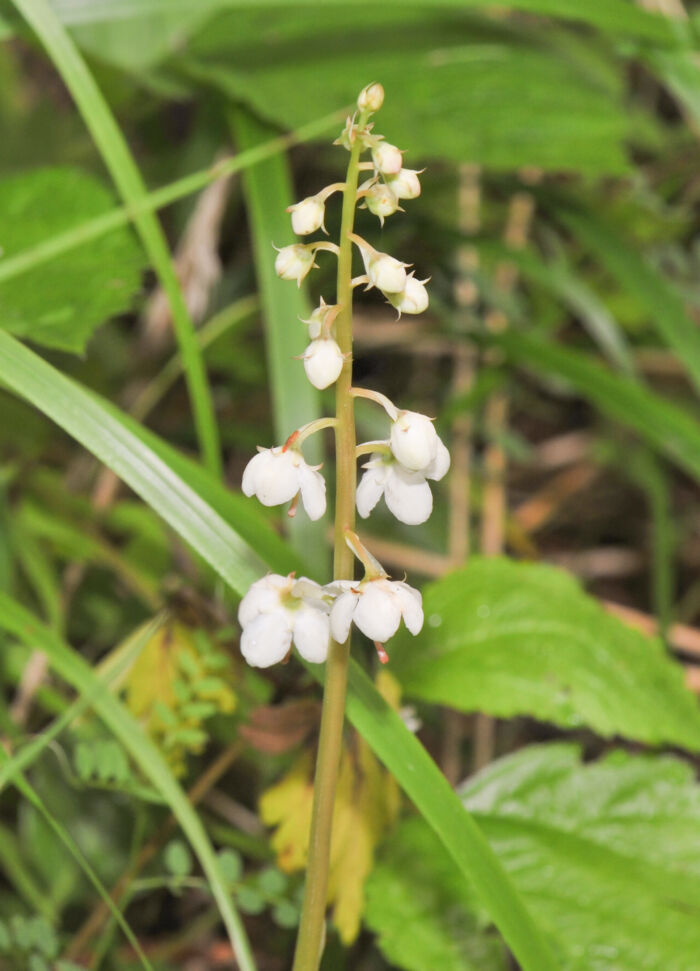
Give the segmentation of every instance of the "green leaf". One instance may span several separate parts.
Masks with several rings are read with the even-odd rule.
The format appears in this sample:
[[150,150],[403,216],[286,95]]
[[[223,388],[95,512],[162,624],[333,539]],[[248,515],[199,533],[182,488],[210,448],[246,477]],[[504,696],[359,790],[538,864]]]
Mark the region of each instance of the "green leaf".
[[645,636],[605,612],[596,601],[582,591],[577,581],[560,569],[538,564],[516,563],[503,558],[473,558],[469,565],[424,588],[425,627],[417,638],[397,634],[392,646],[393,671],[408,695],[468,711],[478,710],[505,717],[526,714],[570,728],[585,725],[604,736],[621,735],[653,744],[670,743],[700,751],[700,708],[691,692],[684,687],[682,667],[668,657],[661,641]]
[[[103,460],[148,500],[240,596],[248,590],[250,573],[258,577],[246,556],[240,540],[227,523],[121,424],[110,411],[95,406],[95,400],[9,335],[0,333],[0,370],[7,385],[41,409]],[[427,752],[413,736],[356,663],[352,661],[349,672],[348,717],[430,823],[459,866],[465,879],[472,883],[525,971],[556,971],[550,951],[488,847],[482,835]],[[183,795],[170,776],[164,781],[160,757],[153,751],[160,767],[151,781],[164,793],[175,785],[176,798],[166,796],[175,814],[184,813],[180,821],[202,861],[211,862],[208,844],[202,844],[197,817],[190,819],[191,806],[182,807]],[[81,685],[87,675],[80,659],[71,654],[68,663],[62,650],[56,654],[56,639],[51,640],[50,660],[61,662],[60,673],[74,674],[73,665],[78,664]],[[145,752],[115,719],[110,726],[140,765]],[[226,892],[218,874],[213,888],[223,912],[220,894]],[[307,666],[318,680],[323,678],[318,666]],[[98,688],[92,677],[85,690]],[[25,615],[30,632],[36,623]],[[0,609],[0,624],[9,622]],[[150,757],[143,771],[153,770]]]
[[503,971],[507,967],[505,950],[499,940],[474,913],[479,906],[461,875],[433,832],[419,818],[404,822],[388,841],[365,886],[366,902],[364,921],[378,936],[378,946],[388,961],[407,971],[425,971],[430,968],[442,971]]
[[187,877],[192,871],[192,859],[187,846],[182,840],[173,840],[165,847],[164,854],[164,861],[167,869],[174,877]]
[[13,4],[37,34],[74,99],[124,202],[133,207],[133,221],[146,251],[170,304],[175,332],[181,353],[198,436],[206,465],[215,474],[221,474],[221,461],[218,430],[208,381],[201,353],[175,270],[163,229],[153,213],[139,207],[146,193],[146,188],[126,141],[90,71],[71,38],[61,24],[48,0],[12,0]]
[[618,750],[595,764],[580,764],[578,748],[564,744],[535,746],[492,764],[462,790],[465,805],[474,813],[492,845],[549,936],[558,946],[561,969],[608,971],[658,971],[662,968],[695,971],[700,945],[700,791],[691,768],[677,759],[633,756]]
[[614,374],[602,366],[591,356],[524,333],[512,330],[498,337],[496,342],[505,350],[510,358],[533,369],[536,374],[548,374],[563,378],[610,417],[636,432],[670,460],[696,478],[700,478],[700,428],[696,417],[630,378]]
[[682,298],[674,286],[626,239],[618,231],[613,224],[599,216],[577,209],[557,207],[556,216],[569,228],[585,247],[591,250],[600,262],[635,299],[643,308],[663,341],[673,350],[690,375],[697,389],[700,390],[700,330],[685,309]]
[[[212,85],[236,102],[243,101],[265,119],[289,128],[308,117],[310,103],[322,110],[354,103],[360,89],[371,79],[381,80],[388,94],[378,123],[388,139],[406,149],[411,159],[442,157],[459,163],[467,159],[495,169],[532,165],[548,169],[568,168],[591,173],[623,172],[628,168],[624,140],[652,125],[648,117],[632,126],[632,117],[623,103],[622,65],[611,60],[607,72],[594,71],[589,61],[561,48],[542,25],[530,33],[522,22],[516,30],[505,22],[469,16],[444,9],[381,5],[372,9],[371,18],[361,17],[353,7],[323,5],[305,9],[252,10],[219,15],[190,43],[184,61],[174,59],[173,68]],[[523,97],[522,77],[528,77],[527,97]],[[455,118],[468,119],[468,124],[455,124]]]
[[[141,287],[141,274],[146,262],[141,248],[129,228],[122,228],[54,261],[39,271],[31,272],[20,278],[0,283],[0,303],[3,308],[3,328],[40,344],[68,351],[82,352],[92,331],[109,317],[128,310]],[[2,258],[7,258],[67,229],[78,221],[99,216],[114,204],[114,198],[93,175],[69,168],[42,168],[8,177],[0,181],[0,211],[3,215]]]

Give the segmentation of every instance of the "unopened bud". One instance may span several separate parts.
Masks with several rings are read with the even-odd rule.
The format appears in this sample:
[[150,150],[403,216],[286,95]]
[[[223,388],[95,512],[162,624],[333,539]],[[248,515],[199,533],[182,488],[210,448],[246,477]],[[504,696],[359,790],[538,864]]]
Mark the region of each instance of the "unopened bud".
[[397,294],[405,289],[407,278],[404,264],[387,254],[378,253],[367,260],[367,273],[371,284],[383,292]]
[[377,112],[381,107],[384,100],[384,91],[383,86],[379,83],[372,83],[363,89],[358,96],[357,103],[358,109],[363,112]]
[[402,153],[397,147],[386,142],[382,141],[372,149],[372,158],[375,168],[384,175],[398,175],[402,167]]
[[311,342],[304,353],[304,367],[308,378],[313,385],[321,391],[337,381],[343,366],[343,356],[339,346],[334,339],[316,339]]
[[399,201],[389,184],[381,183],[376,183],[366,191],[365,200],[368,210],[379,218],[382,224],[385,218],[395,213],[399,208]]
[[437,454],[439,440],[431,420],[426,416],[410,411],[403,411],[392,425],[390,440],[391,450],[396,459],[409,470],[420,471],[429,467],[434,460]]
[[421,194],[421,185],[418,177],[419,173],[418,170],[414,170],[401,168],[397,175],[390,180],[390,185],[394,193],[398,199],[415,199]]
[[429,302],[427,290],[424,284],[427,281],[418,281],[412,273],[407,276],[405,288],[402,292],[388,295],[389,302],[401,313],[414,314],[419,314],[423,312],[427,309]]
[[278,250],[278,254],[275,263],[275,270],[278,276],[286,280],[295,280],[299,286],[314,264],[314,251],[303,244],[292,244]]
[[324,226],[325,207],[323,201],[317,196],[311,196],[292,206],[288,207],[287,211],[291,213],[292,230],[298,235],[308,235],[315,232]]

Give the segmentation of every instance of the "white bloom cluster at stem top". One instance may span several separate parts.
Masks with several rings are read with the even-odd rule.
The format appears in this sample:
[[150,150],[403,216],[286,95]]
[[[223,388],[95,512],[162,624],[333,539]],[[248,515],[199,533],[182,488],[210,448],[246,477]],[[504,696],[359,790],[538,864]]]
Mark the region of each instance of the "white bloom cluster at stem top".
[[[392,581],[351,530],[346,530],[346,541],[365,568],[364,580],[339,579],[322,587],[308,579],[270,575],[254,583],[240,604],[239,620],[243,629],[241,650],[248,663],[262,668],[287,658],[293,644],[307,662],[325,661],[331,637],[342,643],[347,639],[352,622],[376,644],[381,661],[387,660],[383,643],[397,631],[402,616],[407,629],[416,635],[424,623],[420,593],[404,582]],[[357,513],[365,519],[382,498],[397,520],[410,525],[426,522],[431,513],[434,501],[428,481],[440,480],[448,470],[451,458],[428,416],[397,408],[385,395],[366,389],[350,388],[351,396],[369,398],[384,408],[390,423],[387,439],[357,445],[357,456],[368,456],[356,494]],[[369,177],[357,187],[356,204],[377,216],[381,222],[401,209],[400,202],[420,196],[420,172],[403,166],[403,151],[373,132],[367,120],[381,105],[385,94],[380,84],[371,84],[358,97],[359,116],[350,117],[337,143],[351,150],[357,144],[372,157],[358,166]],[[300,447],[307,436],[337,423],[333,418],[314,421],[292,433],[284,445],[259,449],[244,471],[242,486],[245,496],[256,496],[266,507],[292,502],[288,515],[295,515],[299,500],[310,519],[319,520],[326,511],[326,486],[318,467],[307,465]],[[352,280],[352,285],[378,289],[398,313],[419,314],[428,308],[427,280],[418,280],[409,265],[375,248],[353,232],[348,237],[362,258],[364,273]],[[341,305],[321,301],[306,321],[309,341],[302,358],[307,377],[316,388],[324,389],[334,384],[350,361],[339,346],[335,326]],[[316,264],[318,252],[340,253],[338,244],[322,240],[289,245],[278,250],[274,268],[280,278],[301,283]],[[346,189],[345,183],[335,183],[289,207],[293,231],[301,237],[325,230],[325,208],[329,197]]]

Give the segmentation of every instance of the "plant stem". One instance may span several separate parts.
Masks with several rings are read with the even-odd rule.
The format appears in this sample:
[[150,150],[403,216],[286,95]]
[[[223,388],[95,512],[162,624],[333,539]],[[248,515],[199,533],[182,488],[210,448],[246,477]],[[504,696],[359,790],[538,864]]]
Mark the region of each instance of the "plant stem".
[[[326,668],[322,715],[316,768],[305,894],[295,955],[293,971],[317,971],[323,949],[332,822],[336,785],[341,752],[351,637],[343,645],[331,640]],[[336,385],[336,495],[334,541],[334,579],[352,579],[354,572],[354,557],[345,540],[345,529],[354,529],[356,476],[354,402],[350,391],[352,383],[352,244],[349,237],[354,225],[361,142],[357,138],[351,150],[343,197],[337,281],[337,304],[341,306],[336,321],[336,339],[346,359]],[[364,127],[365,117],[359,117],[359,127]]]

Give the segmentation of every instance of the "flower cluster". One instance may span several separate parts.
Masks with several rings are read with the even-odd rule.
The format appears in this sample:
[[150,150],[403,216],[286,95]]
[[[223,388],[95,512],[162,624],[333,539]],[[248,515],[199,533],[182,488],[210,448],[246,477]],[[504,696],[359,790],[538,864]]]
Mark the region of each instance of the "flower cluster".
[[[443,478],[451,459],[428,416],[400,409],[379,392],[349,386],[351,362],[348,338],[336,332],[343,300],[347,311],[352,288],[361,285],[379,290],[398,313],[419,314],[428,308],[427,280],[419,280],[409,265],[382,251],[348,229],[338,245],[325,239],[297,243],[278,249],[274,268],[280,278],[301,283],[315,266],[318,253],[325,251],[340,257],[342,247],[356,247],[365,271],[348,283],[348,294],[339,293],[335,304],[322,299],[305,322],[309,342],[301,357],[309,381],[318,389],[330,388],[345,373],[342,395],[369,398],[384,408],[390,424],[387,439],[356,445],[356,457],[368,456],[355,498],[358,514],[366,519],[382,497],[395,517],[405,524],[423,524],[432,512],[433,496],[428,482]],[[322,587],[308,579],[270,575],[253,584],[240,605],[239,620],[243,629],[241,649],[250,664],[263,667],[287,658],[293,643],[304,659],[318,663],[326,659],[331,637],[341,644],[347,640],[352,623],[376,644],[382,662],[387,659],[383,644],[396,632],[402,618],[408,630],[417,635],[424,622],[420,594],[403,581],[392,581],[350,528],[345,528],[346,541],[366,570],[361,582],[343,576]],[[325,230],[325,207],[330,197],[339,192],[383,221],[401,209],[400,202],[420,196],[420,171],[403,167],[403,152],[374,131],[369,119],[381,106],[385,94],[380,84],[366,87],[358,98],[358,112],[350,118],[336,143],[348,148],[353,158],[346,183],[334,183],[288,208],[294,233],[303,237]],[[244,470],[242,491],[269,506],[291,503],[288,515],[295,515],[299,499],[310,520],[320,519],[326,511],[326,484],[318,468],[306,463],[301,450],[304,439],[318,430],[338,425],[341,418],[324,418],[296,430],[282,446],[260,449]],[[367,173],[366,180],[359,185],[358,172]],[[363,152],[369,152],[371,160],[359,161]]]

